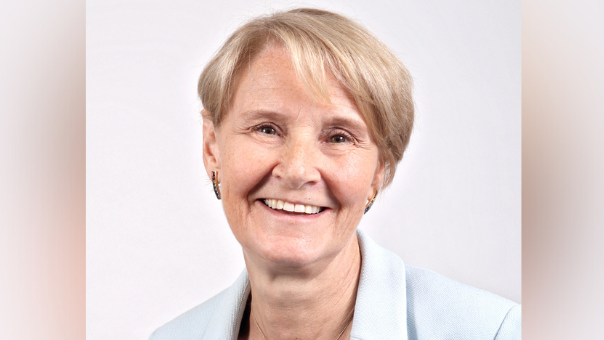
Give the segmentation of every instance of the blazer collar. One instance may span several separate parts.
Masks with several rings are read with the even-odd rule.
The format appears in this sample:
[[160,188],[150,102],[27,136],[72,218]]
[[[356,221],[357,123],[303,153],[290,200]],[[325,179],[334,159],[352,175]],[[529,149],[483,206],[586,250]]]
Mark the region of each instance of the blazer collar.
[[407,340],[407,312],[405,266],[402,260],[395,254],[379,246],[361,231],[357,230],[361,253],[362,261],[361,271],[351,335],[351,339],[367,340],[380,339]]
[[214,311],[202,339],[213,340],[225,339],[236,340],[238,335],[242,318],[250,292],[249,277],[245,268],[232,286],[223,291],[224,296]]
[[[362,260],[361,270],[351,334],[351,339],[365,340],[382,339],[407,340],[406,290],[405,269],[403,261],[393,253],[379,246],[361,231],[357,230]],[[245,269],[233,285],[223,292],[224,297],[215,310],[202,339],[229,339],[236,340],[244,310],[250,293],[249,278]]]

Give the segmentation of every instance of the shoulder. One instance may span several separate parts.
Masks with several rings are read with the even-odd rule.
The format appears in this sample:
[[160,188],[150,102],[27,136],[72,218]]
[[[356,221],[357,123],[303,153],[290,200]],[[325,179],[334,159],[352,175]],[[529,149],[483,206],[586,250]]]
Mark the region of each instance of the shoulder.
[[454,338],[491,339],[521,339],[520,306],[514,302],[493,294],[455,281],[428,270],[406,265],[405,269],[406,275],[408,334],[410,339],[447,339]]
[[150,336],[149,340],[181,340],[220,339],[233,338],[239,328],[239,323],[249,295],[249,279],[247,275],[247,271],[244,269],[234,284],[200,305],[188,311],[169,322],[158,329]]
[[184,313],[160,327],[150,336],[149,340],[169,340],[180,339],[178,340],[200,339],[205,332],[214,312],[221,302],[227,291],[223,291],[205,302]]
[[406,265],[397,255],[378,245],[369,237],[359,230],[359,242],[361,250],[362,264],[353,325],[353,338],[362,339],[448,340],[453,339],[476,340],[514,340],[521,339],[520,306],[514,302],[485,291],[460,283],[428,270]]

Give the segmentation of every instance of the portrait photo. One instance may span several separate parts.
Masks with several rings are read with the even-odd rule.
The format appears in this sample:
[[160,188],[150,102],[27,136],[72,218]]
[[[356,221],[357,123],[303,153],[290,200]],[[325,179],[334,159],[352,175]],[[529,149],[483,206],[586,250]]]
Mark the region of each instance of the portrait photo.
[[[369,265],[390,274],[399,269],[405,304],[406,315],[391,339],[430,339],[425,313],[451,292],[459,292],[459,304],[440,320],[464,319],[466,310],[498,319],[476,331],[502,339],[517,339],[505,317],[521,305],[521,64],[520,1],[495,2],[465,1],[222,1],[124,2],[88,0],[86,12],[86,339],[147,339],[159,328],[151,339],[192,339],[178,333],[186,325],[206,322],[199,339],[212,339],[218,311],[227,304],[225,290],[240,282],[237,329],[241,325],[244,338],[272,339],[279,329],[271,329],[262,287],[288,287],[276,283],[283,274],[307,278],[316,288],[318,267],[338,273],[352,269],[350,311],[342,307],[336,327],[322,322],[325,338],[371,338],[372,334],[360,306],[370,296],[387,303],[389,294],[368,281]],[[443,288],[422,303],[424,288],[441,279]],[[353,262],[336,262],[347,249],[354,249]],[[282,219],[293,228],[308,224],[308,229],[282,231]],[[210,307],[195,307],[218,295]]]

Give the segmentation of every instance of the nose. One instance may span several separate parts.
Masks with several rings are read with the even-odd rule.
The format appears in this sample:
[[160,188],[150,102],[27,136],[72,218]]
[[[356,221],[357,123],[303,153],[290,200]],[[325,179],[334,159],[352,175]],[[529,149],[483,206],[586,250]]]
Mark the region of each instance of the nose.
[[288,141],[282,149],[279,162],[273,169],[273,175],[283,181],[290,189],[301,189],[308,185],[319,182],[321,177],[319,169],[317,167],[320,156],[320,150],[316,147],[316,143],[310,138],[303,138],[299,137]]

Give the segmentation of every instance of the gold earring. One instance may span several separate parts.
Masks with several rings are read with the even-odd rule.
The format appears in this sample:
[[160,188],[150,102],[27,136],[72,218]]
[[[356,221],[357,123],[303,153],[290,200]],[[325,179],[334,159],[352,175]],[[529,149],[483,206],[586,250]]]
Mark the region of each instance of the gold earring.
[[217,171],[212,171],[212,182],[214,191],[217,198],[219,200],[221,199],[221,195],[219,186],[216,177],[217,179]]
[[365,208],[364,213],[365,214],[369,211],[373,204],[378,193],[377,189],[369,202],[367,204]]

